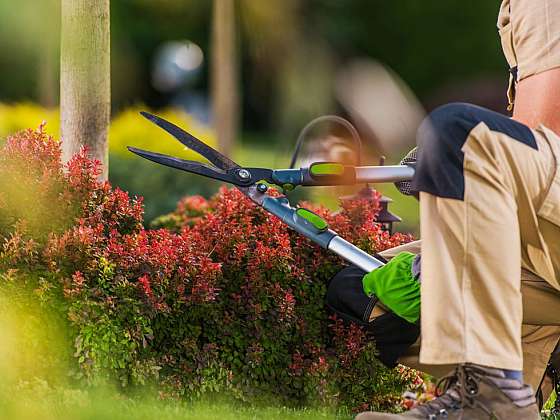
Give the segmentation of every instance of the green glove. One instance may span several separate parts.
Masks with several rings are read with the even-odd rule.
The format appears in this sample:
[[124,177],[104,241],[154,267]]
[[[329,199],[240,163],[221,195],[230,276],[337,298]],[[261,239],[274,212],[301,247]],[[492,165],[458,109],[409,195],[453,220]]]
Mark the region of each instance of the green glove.
[[385,265],[374,270],[363,277],[362,282],[364,291],[368,296],[375,295],[386,306],[396,314],[410,323],[414,323],[418,321],[420,317],[420,282],[414,278],[412,271],[412,266],[415,256],[414,254],[407,252],[402,252],[392,259]]

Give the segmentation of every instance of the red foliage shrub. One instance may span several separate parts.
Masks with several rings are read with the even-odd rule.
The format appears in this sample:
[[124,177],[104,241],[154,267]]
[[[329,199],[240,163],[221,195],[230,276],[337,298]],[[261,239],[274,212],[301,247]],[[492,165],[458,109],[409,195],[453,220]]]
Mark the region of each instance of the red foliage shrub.
[[[145,230],[142,225],[142,200],[98,181],[99,163],[88,159],[84,150],[62,168],[59,144],[40,130],[29,130],[10,138],[0,152],[0,179],[9,180],[0,185],[0,270],[17,270],[24,275],[33,271],[46,273],[54,291],[51,299],[61,299],[74,335],[75,357],[85,378],[107,375],[118,377],[123,385],[155,381],[162,396],[193,395],[207,391],[229,391],[247,399],[273,395],[287,403],[318,402],[356,407],[394,408],[402,390],[412,380],[397,372],[388,372],[374,359],[375,347],[358,327],[345,328],[339,320],[329,320],[323,305],[327,281],[341,266],[343,262],[292,231],[273,216],[255,206],[237,190],[223,189],[208,201],[199,196],[182,199],[175,212],[156,222],[165,229]],[[327,218],[333,229],[371,253],[403,243],[410,237],[398,234],[391,236],[375,223],[377,192],[371,198],[343,202],[341,211],[335,214],[321,207],[313,209]]]

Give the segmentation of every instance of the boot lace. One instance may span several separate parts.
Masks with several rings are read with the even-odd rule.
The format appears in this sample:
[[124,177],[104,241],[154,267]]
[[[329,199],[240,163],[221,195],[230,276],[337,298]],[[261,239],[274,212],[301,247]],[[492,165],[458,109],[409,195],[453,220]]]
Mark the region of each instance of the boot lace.
[[493,412],[486,407],[477,397],[479,394],[479,383],[485,373],[471,366],[459,366],[450,374],[440,379],[436,386],[436,392],[437,398],[417,407],[418,412],[426,416],[428,420],[446,419],[450,411],[466,408],[479,408],[487,414],[492,419],[496,418]]

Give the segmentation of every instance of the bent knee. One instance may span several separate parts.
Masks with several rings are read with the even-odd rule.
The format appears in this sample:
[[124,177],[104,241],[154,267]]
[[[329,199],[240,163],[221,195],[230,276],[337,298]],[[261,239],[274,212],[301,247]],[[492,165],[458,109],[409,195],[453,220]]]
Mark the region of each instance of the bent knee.
[[505,134],[514,141],[518,141],[536,149],[536,140],[530,128],[501,114],[474,105],[463,103],[451,103],[435,109],[424,121],[419,128],[417,137],[418,147],[418,160],[412,186],[415,191],[423,191],[444,198],[463,199],[465,186],[463,166],[464,162],[463,147],[473,129],[482,123],[491,131]]
[[463,164],[464,158],[462,148],[470,132],[480,121],[474,111],[476,106],[460,103],[452,103],[437,108],[424,120],[419,129],[417,137],[418,147],[418,161],[412,187],[417,191],[424,191],[441,197],[462,199],[464,194]]

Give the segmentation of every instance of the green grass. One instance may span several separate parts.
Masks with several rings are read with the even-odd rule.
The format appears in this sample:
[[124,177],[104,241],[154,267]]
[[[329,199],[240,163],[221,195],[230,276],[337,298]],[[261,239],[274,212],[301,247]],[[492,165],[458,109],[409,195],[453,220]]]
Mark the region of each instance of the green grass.
[[[544,412],[549,413],[551,409],[553,409],[554,408],[557,397],[555,392],[553,392],[553,393],[547,402],[544,406]],[[553,420],[560,419],[560,416],[548,416],[550,417],[543,416],[543,419],[549,420]]]
[[[305,407],[291,408],[281,406],[281,400],[274,397],[255,396],[258,405],[235,399],[233,395],[207,394],[199,398],[193,396],[162,400],[158,391],[165,388],[151,384],[131,386],[124,388],[115,385],[108,379],[103,380],[103,375],[94,380],[95,387],[80,379],[72,355],[72,340],[63,316],[52,303],[43,305],[40,291],[32,281],[28,286],[16,282],[0,271],[0,420],[101,420],[106,419],[125,420],[160,419],[164,420],[211,419],[337,419],[333,407],[323,408],[309,400]],[[338,414],[338,418],[349,419],[350,415]]]
[[68,389],[52,390],[44,383],[38,382],[31,386],[27,385],[12,392],[3,392],[0,398],[0,418],[8,420],[24,420],[31,419],[54,420],[147,420],[151,419],[166,420],[203,420],[218,419],[222,420],[247,419],[281,419],[292,420],[350,418],[350,416],[338,416],[326,409],[291,408],[275,406],[265,407],[257,407],[245,406],[237,402],[203,400],[189,403],[171,400],[164,401],[151,397],[138,397],[130,398],[106,391],[88,391]]
[[[174,400],[160,400],[152,396],[146,397],[126,397],[116,392],[111,392],[107,389],[87,391],[67,388],[52,390],[45,382],[38,380],[34,383],[24,383],[11,390],[0,386],[0,417],[4,420],[27,420],[31,419],[54,420],[167,420],[258,420],[263,419],[272,420],[351,419],[353,415],[346,413],[336,413],[331,409],[309,408],[292,408],[272,405],[256,407],[218,397],[212,399],[208,398],[194,402],[186,402]],[[552,420],[559,417],[544,417],[542,418]],[[548,408],[553,407],[549,401]]]

